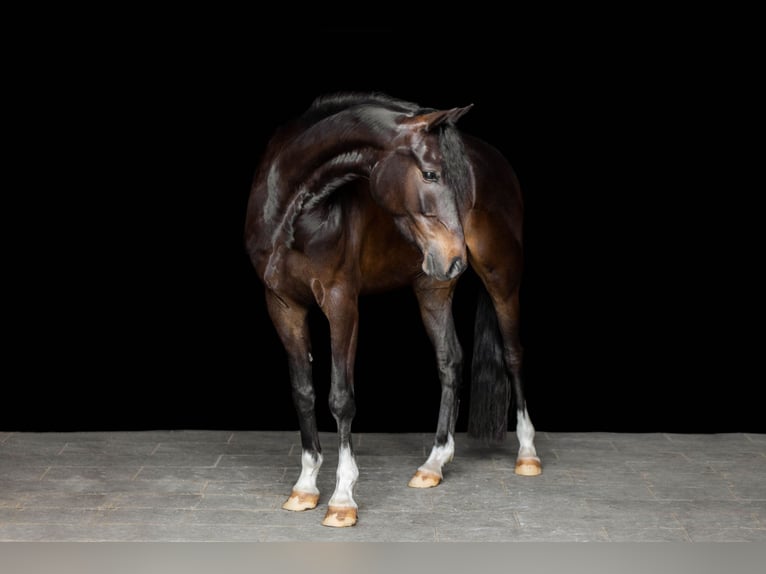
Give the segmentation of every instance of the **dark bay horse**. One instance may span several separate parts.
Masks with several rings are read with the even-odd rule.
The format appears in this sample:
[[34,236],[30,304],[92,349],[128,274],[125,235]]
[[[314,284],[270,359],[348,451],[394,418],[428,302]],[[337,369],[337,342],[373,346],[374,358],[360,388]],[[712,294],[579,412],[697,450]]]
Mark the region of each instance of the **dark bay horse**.
[[526,408],[520,374],[522,352],[519,337],[519,291],[522,267],[522,201],[517,177],[504,157],[489,144],[459,132],[454,124],[470,107],[436,111],[380,94],[348,93],[318,98],[303,115],[275,132],[256,171],[247,210],[245,240],[252,263],[266,287],[266,306],[286,352],[302,445],[302,470],[283,509],[304,510],[317,507],[319,496],[316,481],[322,458],[316,422],[310,335],[307,319],[309,308],[317,304],[329,321],[332,360],[329,405],[338,427],[339,453],[336,483],[323,524],[329,526],[351,526],[358,520],[353,491],[358,475],[351,439],[351,424],[355,413],[353,368],[357,341],[359,295],[411,285],[419,303],[422,320],[435,350],[442,393],[436,433],[431,453],[409,482],[409,487],[433,487],[443,479],[442,467],[453,458],[458,389],[462,373],[462,352],[453,323],[452,300],[457,281],[469,264],[482,281],[476,317],[468,433],[478,437],[502,439],[506,432],[512,394],[515,398],[519,447],[515,473],[531,476],[542,472],[534,444],[534,429]]

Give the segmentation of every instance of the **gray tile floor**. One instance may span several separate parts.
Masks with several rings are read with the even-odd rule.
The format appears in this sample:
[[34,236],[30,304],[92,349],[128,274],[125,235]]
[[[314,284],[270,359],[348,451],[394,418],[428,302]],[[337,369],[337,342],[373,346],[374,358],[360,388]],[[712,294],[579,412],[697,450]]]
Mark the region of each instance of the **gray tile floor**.
[[766,541],[766,435],[738,434],[711,435],[538,432],[536,443],[545,469],[540,477],[520,477],[512,473],[517,442],[512,434],[504,446],[490,447],[458,434],[455,460],[445,468],[445,481],[436,488],[423,490],[406,487],[411,474],[426,459],[432,434],[359,434],[354,436],[360,475],[355,492],[360,520],[354,528],[336,529],[320,526],[333,486],[337,459],[334,434],[322,434],[326,459],[318,482],[322,493],[317,510],[291,513],[280,508],[299,472],[300,447],[297,432],[179,431],[56,433],[0,433],[0,541],[343,541],[430,542],[453,541],[630,541],[729,542]]

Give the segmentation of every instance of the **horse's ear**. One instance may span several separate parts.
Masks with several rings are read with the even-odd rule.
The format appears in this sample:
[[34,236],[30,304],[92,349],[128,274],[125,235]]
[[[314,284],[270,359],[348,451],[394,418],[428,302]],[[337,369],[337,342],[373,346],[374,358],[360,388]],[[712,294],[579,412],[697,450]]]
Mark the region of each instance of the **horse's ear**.
[[465,107],[454,108],[447,110],[441,110],[404,118],[400,123],[405,126],[411,129],[416,130],[428,131],[448,121],[454,124],[461,117],[473,107],[473,103]]
[[454,108],[449,110],[450,116],[448,119],[453,123],[455,123],[464,115],[469,111],[470,111],[474,104],[470,104],[464,107],[458,108]]

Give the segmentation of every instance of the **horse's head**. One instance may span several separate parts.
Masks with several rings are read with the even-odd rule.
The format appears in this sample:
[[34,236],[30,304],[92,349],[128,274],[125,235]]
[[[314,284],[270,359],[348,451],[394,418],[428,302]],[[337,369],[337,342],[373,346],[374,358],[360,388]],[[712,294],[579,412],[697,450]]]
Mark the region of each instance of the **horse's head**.
[[392,152],[383,157],[374,168],[370,176],[370,188],[375,201],[392,215],[399,231],[419,248],[423,255],[422,269],[425,274],[440,280],[451,280],[459,275],[467,268],[467,255],[461,217],[461,207],[466,207],[472,188],[471,175],[460,137],[453,124],[472,107],[435,111],[418,115],[404,115],[400,118]]

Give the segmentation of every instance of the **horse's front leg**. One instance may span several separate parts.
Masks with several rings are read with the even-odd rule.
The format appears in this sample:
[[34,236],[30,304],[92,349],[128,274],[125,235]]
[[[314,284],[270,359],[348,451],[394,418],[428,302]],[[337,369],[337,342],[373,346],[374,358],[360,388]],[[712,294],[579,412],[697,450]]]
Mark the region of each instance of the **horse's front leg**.
[[333,494],[328,503],[328,509],[322,524],[326,526],[339,527],[353,526],[357,521],[357,505],[353,497],[353,490],[359,474],[353,450],[351,431],[351,426],[355,413],[353,369],[356,351],[358,330],[358,293],[338,286],[321,290],[320,306],[328,319],[330,328],[332,369],[329,399],[330,410],[337,423],[339,446],[339,457],[336,478],[336,486]]
[[322,458],[314,407],[315,399],[310,360],[310,339],[307,318],[307,309],[293,302],[286,306],[268,290],[267,295],[267,308],[287,354],[293,399],[298,417],[302,447],[302,469],[289,497],[282,507],[287,510],[298,511],[316,508],[319,498],[319,491],[316,485],[317,476],[322,463]]
[[419,488],[433,487],[439,484],[443,477],[442,469],[444,465],[452,460],[454,453],[454,435],[458,404],[457,395],[462,374],[462,350],[457,337],[452,314],[452,299],[455,283],[435,283],[427,278],[415,285],[415,293],[419,302],[422,319],[429,337],[434,347],[441,386],[441,402],[434,444],[428,458],[409,482],[409,486]]

